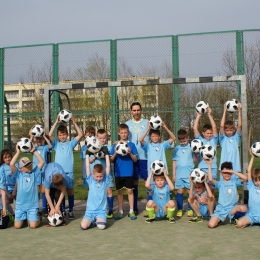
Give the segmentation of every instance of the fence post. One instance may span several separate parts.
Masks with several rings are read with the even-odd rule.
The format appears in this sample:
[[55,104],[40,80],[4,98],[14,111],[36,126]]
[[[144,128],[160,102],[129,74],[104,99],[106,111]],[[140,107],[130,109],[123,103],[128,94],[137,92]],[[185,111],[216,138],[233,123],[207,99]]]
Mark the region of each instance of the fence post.
[[[244,75],[244,46],[243,35],[243,31],[236,31],[236,50],[237,68],[237,75]],[[237,84],[238,92],[238,96],[240,99],[241,95],[241,83],[240,80]]]
[[0,107],[1,111],[0,120],[0,147],[3,148],[4,146],[4,48],[0,48]]

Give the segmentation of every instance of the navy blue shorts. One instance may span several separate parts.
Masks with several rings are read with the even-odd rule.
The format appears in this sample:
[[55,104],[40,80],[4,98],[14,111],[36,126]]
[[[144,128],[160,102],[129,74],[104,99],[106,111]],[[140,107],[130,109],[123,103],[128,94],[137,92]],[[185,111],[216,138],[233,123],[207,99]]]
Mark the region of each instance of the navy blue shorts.
[[138,161],[134,163],[134,173],[133,178],[134,176],[134,180],[138,180],[140,178],[146,180],[147,180],[148,176],[147,164],[147,160],[136,160]]

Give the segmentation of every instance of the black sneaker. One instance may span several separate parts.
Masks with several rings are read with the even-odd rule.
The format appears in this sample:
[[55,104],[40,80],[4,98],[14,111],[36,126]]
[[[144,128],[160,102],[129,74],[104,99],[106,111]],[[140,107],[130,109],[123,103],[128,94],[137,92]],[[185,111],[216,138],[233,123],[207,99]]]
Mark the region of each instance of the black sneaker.
[[73,210],[72,212],[68,212],[68,219],[72,220],[72,219],[76,218],[74,216]]
[[174,218],[175,217],[170,217],[172,218],[168,218],[168,222],[171,224],[175,224],[176,222]]
[[191,223],[194,223],[203,222],[203,217],[201,216],[196,216],[194,217],[187,222]]
[[135,216],[139,215],[139,210],[137,209],[138,210],[134,210],[134,212]]
[[144,221],[147,223],[151,223],[155,221],[155,218],[148,218]]
[[64,212],[62,212],[63,219],[64,218],[68,217],[67,216],[67,214],[65,210]]

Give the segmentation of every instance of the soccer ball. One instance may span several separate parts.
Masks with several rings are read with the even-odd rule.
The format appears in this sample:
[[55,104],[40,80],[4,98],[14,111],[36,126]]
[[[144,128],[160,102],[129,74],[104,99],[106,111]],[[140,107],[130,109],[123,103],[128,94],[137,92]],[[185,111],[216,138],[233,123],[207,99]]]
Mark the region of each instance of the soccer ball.
[[211,145],[203,145],[200,150],[200,154],[203,159],[213,159],[215,157],[216,153],[216,152],[215,148]]
[[30,151],[32,148],[32,143],[30,139],[26,137],[22,137],[24,138],[21,138],[19,142],[17,143],[18,147],[21,152],[30,152]]
[[256,142],[252,144],[251,148],[251,152],[252,152],[254,156],[259,157],[260,157],[260,142]]
[[128,153],[128,144],[123,142],[119,142],[116,146],[116,153],[122,156],[126,156]]
[[201,101],[197,103],[195,109],[196,107],[197,112],[201,114],[202,114],[206,113],[206,109],[209,107],[208,103],[204,102],[205,101]]
[[52,226],[57,226],[61,224],[63,220],[63,219],[62,215],[58,214],[55,214],[51,216],[48,216],[49,224]]
[[100,159],[105,158],[105,156],[104,152],[100,150],[99,152],[95,154],[96,157]]
[[162,123],[162,119],[157,115],[158,116],[151,116],[150,121],[149,121],[151,129],[158,130],[161,128]]
[[64,110],[66,109],[62,110],[59,112],[59,117],[61,122],[62,121],[63,123],[67,123],[71,120],[72,114],[72,112],[68,110]]
[[87,148],[88,151],[94,154],[96,154],[102,147],[103,146],[99,140],[94,136],[90,136],[90,137],[88,136],[85,141]]
[[42,137],[44,130],[42,126],[38,124],[36,125],[35,125],[31,128],[31,132],[34,137]]
[[226,104],[227,111],[232,113],[238,110],[238,101],[235,99],[234,99],[227,101]]
[[194,183],[203,183],[205,178],[205,172],[203,171],[199,168],[195,168],[191,173],[190,176],[191,174],[191,178]]
[[203,142],[202,141],[198,139],[195,139],[191,141],[191,150],[195,153],[199,153],[202,146],[203,146]]
[[158,175],[159,175],[163,172],[164,166],[164,165],[163,161],[159,160],[156,160],[152,162],[150,166],[150,170],[151,170],[153,174]]

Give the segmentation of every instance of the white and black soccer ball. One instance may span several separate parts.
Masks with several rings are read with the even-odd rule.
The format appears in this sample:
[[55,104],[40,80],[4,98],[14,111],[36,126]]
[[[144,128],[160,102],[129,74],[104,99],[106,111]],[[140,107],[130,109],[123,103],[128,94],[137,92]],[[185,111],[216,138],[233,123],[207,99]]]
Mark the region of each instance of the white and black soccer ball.
[[99,159],[101,159],[105,158],[105,155],[103,151],[101,149],[99,152],[94,155]]
[[162,120],[160,116],[156,115],[157,116],[151,116],[150,121],[149,121],[151,129],[158,130],[160,129],[162,124]]
[[203,101],[199,101],[196,105],[196,107],[195,107],[198,113],[202,114],[206,113],[207,108],[209,107],[208,103],[207,103]]
[[32,143],[30,139],[26,137],[21,138],[20,141],[16,144],[18,145],[18,149],[22,152],[30,152],[30,151],[32,148]]
[[31,134],[35,137],[42,137],[43,133],[44,133],[44,129],[42,125],[37,124],[35,125],[31,128]]
[[190,176],[191,174],[191,178],[194,183],[203,183],[205,179],[205,172],[199,168],[195,168],[191,173]]
[[213,159],[215,157],[216,153],[216,152],[215,148],[211,145],[203,145],[200,149],[200,154],[203,159]]
[[199,153],[202,146],[203,146],[203,142],[199,139],[193,139],[191,142],[190,147],[191,145],[191,150],[195,153]]
[[70,122],[72,116],[72,112],[68,110],[64,109],[65,110],[61,110],[59,113],[59,118],[61,122],[65,123],[69,123],[69,120]]
[[101,149],[103,145],[101,143],[95,136],[89,136],[85,139],[86,147],[87,145],[87,150],[92,153],[95,154]]
[[116,146],[116,153],[122,156],[126,156],[128,153],[129,147],[127,143],[123,142],[119,142]]
[[226,103],[226,105],[227,111],[232,113],[238,110],[238,101],[235,99],[231,99],[233,100],[228,100]]
[[256,142],[252,144],[251,148],[251,152],[252,152],[254,156],[259,157],[260,157],[260,142]]
[[62,215],[58,214],[55,214],[51,216],[48,216],[48,220],[50,225],[54,227],[59,225],[62,224],[63,219]]
[[152,162],[150,166],[150,169],[152,173],[156,175],[160,175],[163,171],[164,167],[164,165],[163,161],[159,160],[156,160]]

